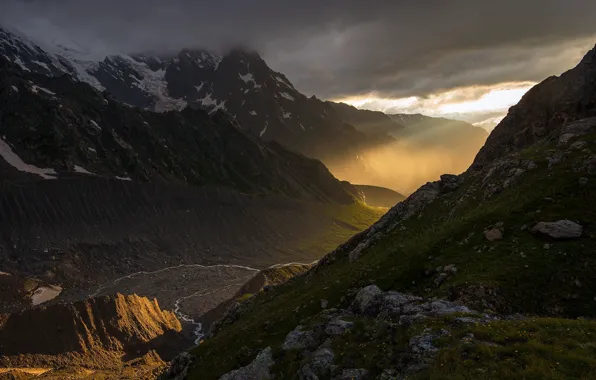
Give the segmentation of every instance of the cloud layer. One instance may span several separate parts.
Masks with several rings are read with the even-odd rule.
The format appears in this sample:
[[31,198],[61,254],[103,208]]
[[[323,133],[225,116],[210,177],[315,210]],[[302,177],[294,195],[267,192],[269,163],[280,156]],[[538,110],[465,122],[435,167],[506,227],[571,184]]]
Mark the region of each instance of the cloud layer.
[[584,0],[503,0],[496,2],[469,0],[424,0],[412,1],[386,0],[305,0],[292,2],[275,0],[229,0],[211,1],[175,0],[3,0],[0,4],[0,22],[11,24],[40,39],[63,39],[68,36],[98,55],[118,52],[157,51],[170,52],[185,47],[223,49],[231,45],[242,44],[258,49],[275,69],[283,71],[303,92],[325,98],[341,98],[373,94],[380,98],[424,97],[462,87],[524,81],[536,82],[570,68],[596,41],[596,24],[592,21],[596,10],[596,2]]

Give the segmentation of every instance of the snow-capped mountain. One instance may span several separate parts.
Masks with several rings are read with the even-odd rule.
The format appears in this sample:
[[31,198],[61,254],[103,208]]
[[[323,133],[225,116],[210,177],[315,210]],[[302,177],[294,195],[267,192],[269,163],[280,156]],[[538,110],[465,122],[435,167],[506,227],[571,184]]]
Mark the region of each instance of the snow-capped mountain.
[[57,45],[43,48],[17,32],[0,28],[0,53],[26,70],[52,76],[67,75],[91,85],[100,91],[106,90],[116,99],[126,104],[160,112],[182,109],[186,107],[206,109],[210,114],[223,110],[235,119],[241,127],[266,140],[275,140],[289,148],[325,161],[342,157],[355,157],[359,151],[381,142],[376,138],[370,137],[352,127],[328,104],[313,97],[309,98],[297,91],[285,75],[271,69],[257,53],[241,49],[232,50],[223,55],[205,51],[184,49],[176,55],[164,56],[141,54],[108,56],[100,60],[92,60],[72,47]]

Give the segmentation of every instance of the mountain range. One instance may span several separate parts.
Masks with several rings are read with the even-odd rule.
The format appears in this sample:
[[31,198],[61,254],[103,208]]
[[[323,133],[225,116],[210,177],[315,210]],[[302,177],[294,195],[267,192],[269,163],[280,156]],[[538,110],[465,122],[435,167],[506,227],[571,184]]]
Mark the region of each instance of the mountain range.
[[[234,49],[222,54],[201,50],[185,49],[176,54],[121,54],[92,59],[78,49],[58,44],[42,47],[17,31],[0,27],[0,54],[25,70],[48,76],[69,76],[72,80],[85,82],[99,91],[107,91],[113,99],[125,104],[157,112],[178,111],[186,108],[206,110],[209,114],[224,113],[244,130],[266,141],[276,141],[286,148],[323,161],[331,171],[342,179],[359,182],[360,177],[373,185],[387,186],[368,152],[386,148],[393,151],[395,140],[406,142],[412,137],[410,133],[398,134],[405,126],[397,118],[373,111],[359,110],[353,107],[320,100],[313,96],[308,97],[297,90],[286,76],[270,68],[257,52],[246,49]],[[460,122],[453,124],[448,133],[452,132],[475,150],[479,149],[486,135],[483,129],[475,128],[469,142],[467,132],[472,125]],[[451,141],[443,142],[441,132],[435,137],[430,136],[425,129],[424,133],[434,145],[451,147]],[[446,163],[458,155],[449,149],[440,151]],[[463,170],[462,166],[450,167],[448,163],[443,171]],[[434,120],[438,130],[444,131],[442,121]],[[396,190],[404,190],[398,183],[390,187]],[[428,140],[418,140],[418,143],[427,144]],[[434,123],[426,123],[432,129]]]
[[[22,367],[47,379],[78,378],[113,378],[168,379],[300,379],[547,378],[590,378],[596,369],[592,338],[596,331],[593,275],[596,208],[591,206],[596,184],[596,47],[577,66],[532,88],[490,134],[468,123],[422,115],[387,114],[305,96],[251,49],[233,49],[223,54],[187,49],[175,54],[123,54],[91,59],[77,50],[60,45],[42,47],[16,31],[0,27],[0,376],[24,377]],[[379,185],[407,190],[404,195]]]

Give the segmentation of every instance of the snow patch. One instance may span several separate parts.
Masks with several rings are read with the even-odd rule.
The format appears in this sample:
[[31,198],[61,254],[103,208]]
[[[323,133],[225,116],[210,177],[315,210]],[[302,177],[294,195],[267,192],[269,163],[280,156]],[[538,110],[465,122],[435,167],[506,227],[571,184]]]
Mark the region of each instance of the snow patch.
[[202,106],[207,107],[211,107],[209,114],[213,113],[219,110],[226,110],[225,105],[226,101],[224,101],[220,102],[215,99],[211,98],[212,93],[207,93],[205,97],[201,99],[198,99],[197,102],[201,103]]
[[259,135],[260,135],[261,138],[265,133],[267,129],[268,125],[268,122],[266,122],[264,129],[261,131]]
[[18,88],[16,86],[12,85],[11,84],[11,88],[16,92],[19,92]]
[[51,72],[51,70],[48,66],[48,65],[44,63],[39,61],[33,60],[32,62],[46,69],[46,70]]
[[96,149],[92,148],[93,147],[88,147],[87,149],[92,152],[95,153],[97,153]]
[[277,80],[276,81],[288,87],[293,88],[293,87],[290,83],[285,80],[280,76],[277,75],[273,77]]
[[166,70],[164,69],[153,71],[146,63],[137,61],[133,57],[126,55],[120,55],[113,58],[125,61],[136,74],[131,77],[137,81],[132,85],[156,97],[155,111],[160,112],[164,112],[174,110],[179,111],[183,109],[187,106],[187,102],[182,99],[170,97],[167,88],[167,83],[165,79]]
[[102,129],[98,124],[98,123],[93,120],[90,120],[90,123],[95,127],[100,130],[102,130]]
[[93,175],[95,173],[92,173],[88,171],[84,168],[80,166],[76,165],[75,164],[74,168],[77,173]]
[[280,95],[281,96],[291,101],[294,101],[295,100],[294,97],[293,97],[289,94],[285,92],[281,92]]
[[249,114],[255,116],[257,115],[257,112],[253,111],[250,111]]
[[15,57],[14,61],[13,62],[20,66],[22,70],[29,72],[31,71],[30,69],[26,67],[22,60],[18,57]]
[[41,91],[49,95],[53,96],[57,95],[55,93],[45,88],[35,85],[34,84],[31,88],[31,90],[33,93],[37,93],[40,91]]
[[20,159],[12,149],[4,140],[0,139],[0,156],[9,164],[18,170],[22,172],[26,172],[38,175],[45,179],[56,179],[51,175],[57,175],[54,169],[47,169],[39,168],[33,165],[27,164]]
[[306,131],[306,130],[303,125],[304,124],[299,124],[301,128],[305,131]]
[[284,111],[282,116],[283,116],[284,119],[290,119],[292,115],[290,112],[286,112]]
[[240,79],[244,81],[246,83],[252,82],[256,84],[256,83],[252,74],[253,73],[250,73],[243,75],[242,74],[238,73]]
[[132,181],[132,179],[128,177],[123,177],[115,176],[116,179],[124,181]]

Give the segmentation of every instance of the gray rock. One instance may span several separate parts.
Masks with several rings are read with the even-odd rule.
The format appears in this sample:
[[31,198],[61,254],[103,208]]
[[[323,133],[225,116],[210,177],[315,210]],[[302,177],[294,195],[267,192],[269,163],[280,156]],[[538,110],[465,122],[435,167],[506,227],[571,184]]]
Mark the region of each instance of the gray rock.
[[344,369],[340,374],[334,377],[333,376],[333,380],[363,380],[367,378],[368,372],[366,369]]
[[370,314],[375,312],[371,309],[377,308],[379,299],[383,293],[376,285],[370,285],[361,289],[356,296],[350,307],[353,310],[357,313],[362,314]]
[[575,142],[569,146],[569,149],[574,150],[580,150],[587,146],[587,142],[585,141],[577,141]]
[[422,301],[421,297],[399,293],[399,292],[390,291],[385,295],[383,297],[381,303],[381,310],[391,315],[400,314],[403,306],[413,302]]
[[194,359],[192,355],[187,352],[183,352],[178,355],[171,361],[170,366],[166,373],[166,379],[178,380],[182,380],[186,378],[190,367]]
[[365,249],[369,248],[369,242],[368,240],[364,242],[359,244],[355,249],[350,252],[349,251],[348,257],[350,263],[355,262],[359,260],[359,259],[362,255]]
[[474,312],[465,306],[459,305],[455,303],[444,300],[435,300],[430,303],[429,308],[429,313],[438,316],[442,316],[457,313],[470,313]]
[[328,348],[319,348],[313,355],[311,361],[310,367],[316,374],[320,376],[327,377],[331,370],[331,366],[335,358],[335,356],[332,350]]
[[500,240],[503,238],[503,234],[501,230],[496,228],[492,228],[484,231],[484,235],[487,240],[491,241],[495,241]]
[[584,135],[590,132],[591,130],[596,129],[596,117],[579,120],[566,125],[561,130],[559,141],[560,144],[564,144],[568,142],[573,138],[579,136]]
[[272,379],[272,375],[270,372],[270,368],[274,363],[271,347],[268,347],[261,351],[253,361],[248,365],[239,369],[230,372],[220,377],[219,380],[265,380]]
[[449,274],[455,275],[456,274],[458,270],[456,266],[453,264],[451,264],[444,267],[443,271]]
[[297,326],[294,330],[287,334],[281,349],[286,350],[302,349],[315,346],[317,343],[313,333],[310,331],[303,331],[301,326]]
[[579,178],[578,182],[580,186],[584,186],[588,184],[588,178],[584,177],[580,177],[582,178]]
[[329,322],[325,327],[325,333],[328,335],[341,335],[352,328],[354,324],[353,322],[345,321],[344,321],[340,319],[336,319]]
[[448,274],[446,273],[440,273],[434,280],[434,282],[435,286],[439,287],[442,283],[446,281],[448,277]]
[[328,306],[328,301],[325,299],[321,299],[320,304],[320,305],[322,309],[326,309]]
[[583,230],[582,226],[572,221],[568,220],[560,220],[555,222],[540,222],[533,227],[532,232],[537,232],[556,239],[568,239],[577,238],[581,237]]
[[437,336],[429,333],[412,337],[409,342],[409,347],[411,351],[417,354],[424,354],[433,353],[439,350],[433,345],[433,341],[437,338]]
[[462,181],[458,176],[449,174],[444,174],[440,176],[440,192],[442,193],[446,193],[454,191],[458,189],[461,184]]

